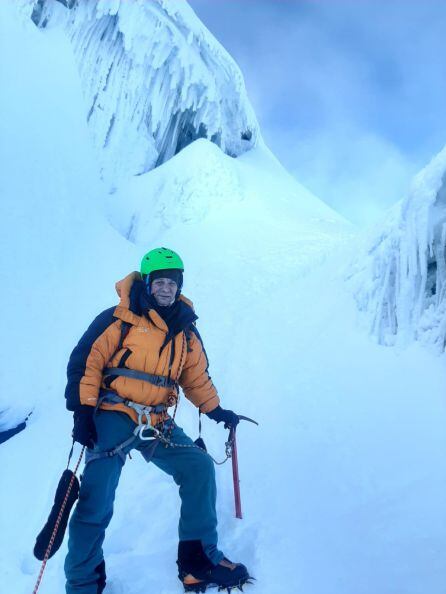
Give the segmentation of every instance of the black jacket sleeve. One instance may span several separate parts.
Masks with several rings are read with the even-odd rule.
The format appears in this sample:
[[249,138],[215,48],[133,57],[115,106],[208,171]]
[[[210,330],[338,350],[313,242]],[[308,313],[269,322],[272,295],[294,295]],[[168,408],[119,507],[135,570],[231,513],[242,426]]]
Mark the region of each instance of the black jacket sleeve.
[[80,388],[81,380],[85,375],[87,364],[87,360],[91,352],[94,343],[116,320],[113,315],[115,307],[111,307],[100,314],[95,319],[84,334],[70,356],[67,368],[67,385],[65,390],[66,406],[68,410],[73,410],[81,404],[80,393]]

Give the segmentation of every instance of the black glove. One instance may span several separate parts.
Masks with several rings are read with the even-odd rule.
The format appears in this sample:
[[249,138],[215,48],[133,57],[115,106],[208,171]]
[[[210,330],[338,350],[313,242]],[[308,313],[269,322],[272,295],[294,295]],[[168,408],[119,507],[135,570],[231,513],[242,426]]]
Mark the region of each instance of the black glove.
[[219,406],[209,413],[205,413],[208,417],[218,423],[223,422],[225,429],[229,429],[234,428],[238,425],[239,421],[239,416],[232,411],[224,409]]
[[74,425],[72,435],[74,440],[89,448],[93,448],[95,443],[97,440],[97,434],[94,419],[94,415],[95,407],[86,405],[79,405],[74,412]]

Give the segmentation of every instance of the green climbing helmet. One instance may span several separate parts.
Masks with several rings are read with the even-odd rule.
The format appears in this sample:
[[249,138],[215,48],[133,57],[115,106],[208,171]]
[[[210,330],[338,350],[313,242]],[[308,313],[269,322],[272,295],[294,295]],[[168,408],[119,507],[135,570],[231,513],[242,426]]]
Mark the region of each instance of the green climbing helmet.
[[142,276],[148,275],[152,272],[160,270],[171,269],[178,269],[184,272],[184,265],[179,255],[172,250],[162,247],[151,250],[144,255],[141,262],[141,269],[140,271]]

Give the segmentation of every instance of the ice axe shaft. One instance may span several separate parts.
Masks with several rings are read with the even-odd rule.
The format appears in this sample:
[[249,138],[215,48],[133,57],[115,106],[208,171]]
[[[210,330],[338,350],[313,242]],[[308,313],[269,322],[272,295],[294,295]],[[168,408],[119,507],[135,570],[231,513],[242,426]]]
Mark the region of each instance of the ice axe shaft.
[[237,449],[236,438],[236,432],[235,428],[231,428],[232,454],[232,461],[233,483],[234,488],[235,510],[235,515],[237,519],[242,519],[241,497],[240,492],[240,485],[238,465]]
[[[237,444],[236,439],[236,429],[234,426],[230,431],[230,438],[232,453],[231,457],[232,461],[233,483],[234,488],[235,510],[235,514],[236,518],[241,519],[243,518],[242,513],[241,501],[240,486],[239,472],[238,465]],[[250,418],[243,415],[238,415],[239,419],[247,421],[257,425],[259,424],[256,421]]]

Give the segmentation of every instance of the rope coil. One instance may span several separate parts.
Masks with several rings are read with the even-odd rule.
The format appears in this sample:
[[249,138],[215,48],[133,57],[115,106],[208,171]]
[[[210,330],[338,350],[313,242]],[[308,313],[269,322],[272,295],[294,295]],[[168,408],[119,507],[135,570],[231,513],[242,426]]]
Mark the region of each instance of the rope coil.
[[[60,524],[67,502],[75,480],[77,472],[83,457],[85,449],[84,445],[75,467],[62,504],[45,554],[41,567],[38,578],[33,591],[33,594],[37,594],[39,588],[42,580],[43,574],[53,546]],[[69,460],[70,460],[72,451],[71,449]]]

